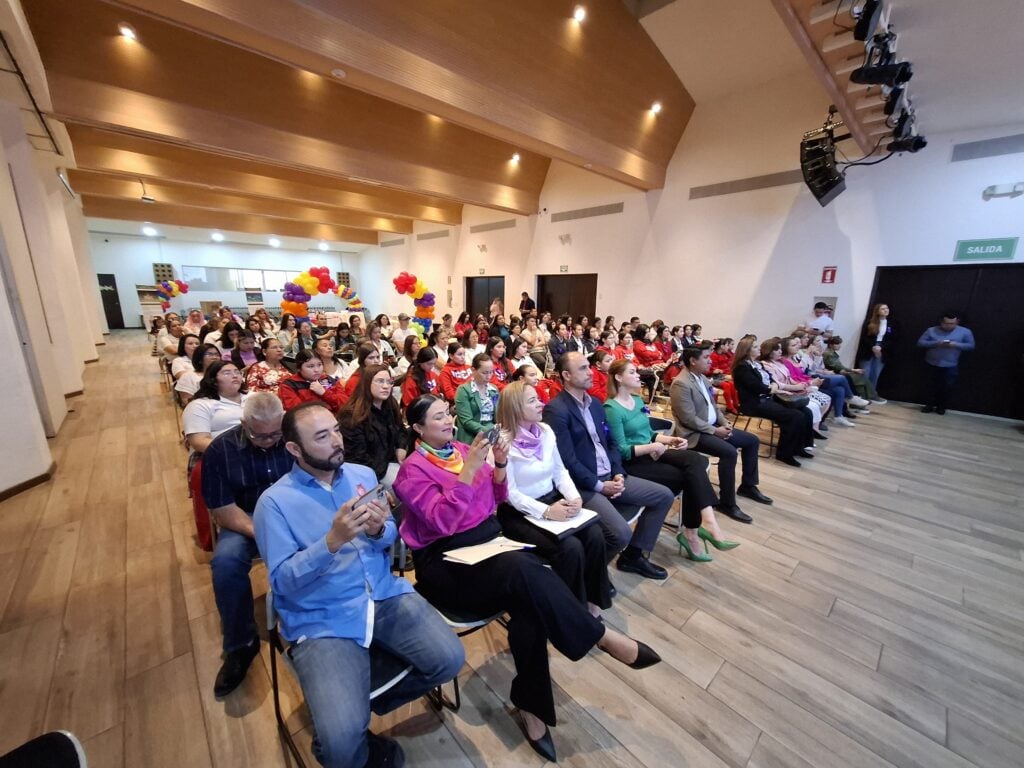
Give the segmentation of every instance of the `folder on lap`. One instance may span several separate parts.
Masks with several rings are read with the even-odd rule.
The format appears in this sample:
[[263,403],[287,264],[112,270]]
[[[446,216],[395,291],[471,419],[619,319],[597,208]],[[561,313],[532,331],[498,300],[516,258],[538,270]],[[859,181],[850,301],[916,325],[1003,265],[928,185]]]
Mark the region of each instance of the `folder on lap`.
[[527,520],[539,528],[548,532],[561,539],[578,531],[596,521],[598,517],[597,513],[584,507],[576,516],[564,521],[557,521],[526,516]]
[[444,556],[445,560],[462,564],[474,565],[502,553],[528,549],[533,548],[535,545],[514,541],[503,536],[500,536],[490,541],[477,545],[454,549],[446,552]]

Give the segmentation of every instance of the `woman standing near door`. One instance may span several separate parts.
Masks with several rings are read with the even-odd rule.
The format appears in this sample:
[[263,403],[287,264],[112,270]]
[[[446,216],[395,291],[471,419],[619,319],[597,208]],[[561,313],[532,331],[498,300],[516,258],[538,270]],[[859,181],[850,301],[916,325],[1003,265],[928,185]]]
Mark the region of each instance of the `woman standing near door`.
[[[895,333],[893,325],[889,318],[891,309],[884,303],[874,304],[870,318],[865,326],[857,356],[860,367],[877,392],[879,379],[886,362],[886,356],[891,353]],[[879,397],[869,402],[873,404],[885,404],[885,400]]]

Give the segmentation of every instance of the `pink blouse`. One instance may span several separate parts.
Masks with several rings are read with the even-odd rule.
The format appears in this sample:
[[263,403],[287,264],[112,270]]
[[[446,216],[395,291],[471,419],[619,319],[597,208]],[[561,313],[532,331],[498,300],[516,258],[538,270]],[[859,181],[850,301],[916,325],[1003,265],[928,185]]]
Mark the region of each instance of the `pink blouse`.
[[805,373],[802,369],[788,358],[783,357],[780,362],[785,366],[794,382],[799,383],[808,383],[811,381],[811,377]]
[[[507,486],[505,482],[497,483],[493,480],[493,467],[485,463],[477,473],[471,486],[459,481],[459,476],[434,465],[419,452],[412,452],[401,466],[392,489],[405,505],[400,531],[401,536],[412,549],[420,549],[440,539],[474,528],[495,513],[497,505],[507,499]],[[468,445],[455,441],[454,446],[465,456],[468,452]]]

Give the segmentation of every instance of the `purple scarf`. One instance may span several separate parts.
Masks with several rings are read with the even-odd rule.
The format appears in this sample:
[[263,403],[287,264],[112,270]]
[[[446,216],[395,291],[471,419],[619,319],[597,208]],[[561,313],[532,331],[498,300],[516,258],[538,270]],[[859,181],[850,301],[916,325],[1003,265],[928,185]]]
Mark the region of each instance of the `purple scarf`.
[[542,431],[539,424],[535,423],[531,423],[527,425],[520,425],[516,435],[512,442],[516,447],[525,457],[540,460],[542,457]]

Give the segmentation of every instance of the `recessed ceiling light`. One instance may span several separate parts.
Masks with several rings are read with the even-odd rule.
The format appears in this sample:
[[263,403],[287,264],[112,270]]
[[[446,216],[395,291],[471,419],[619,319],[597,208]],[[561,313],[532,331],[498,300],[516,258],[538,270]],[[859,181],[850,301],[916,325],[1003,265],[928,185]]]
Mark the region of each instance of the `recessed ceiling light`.
[[213,232],[211,235],[211,239],[216,242],[222,242],[225,240],[225,236],[219,232]]
[[339,79],[344,79],[348,76],[346,70],[340,68],[336,68],[331,70],[331,75]]
[[521,158],[520,154],[517,152],[512,155],[511,160],[514,163],[519,163]]
[[121,22],[118,26],[118,30],[121,36],[131,41],[137,40],[137,35],[136,31],[132,25],[126,22]]
[[154,237],[158,235],[158,230],[154,227],[150,225],[144,225],[141,230],[144,235],[148,237]]
[[328,242],[320,241],[317,246],[320,251],[327,251],[329,248]]
[[573,17],[576,22],[581,23],[586,19],[587,13],[585,7],[581,5],[576,5],[573,12]]
[[274,248],[277,248],[281,246],[281,240],[275,237],[270,237],[268,241],[269,245]]
[[592,163],[585,163],[583,167],[586,169],[590,169],[593,167]]
[[651,104],[650,111],[654,114],[658,114],[662,109],[662,105],[660,101],[656,101]]

